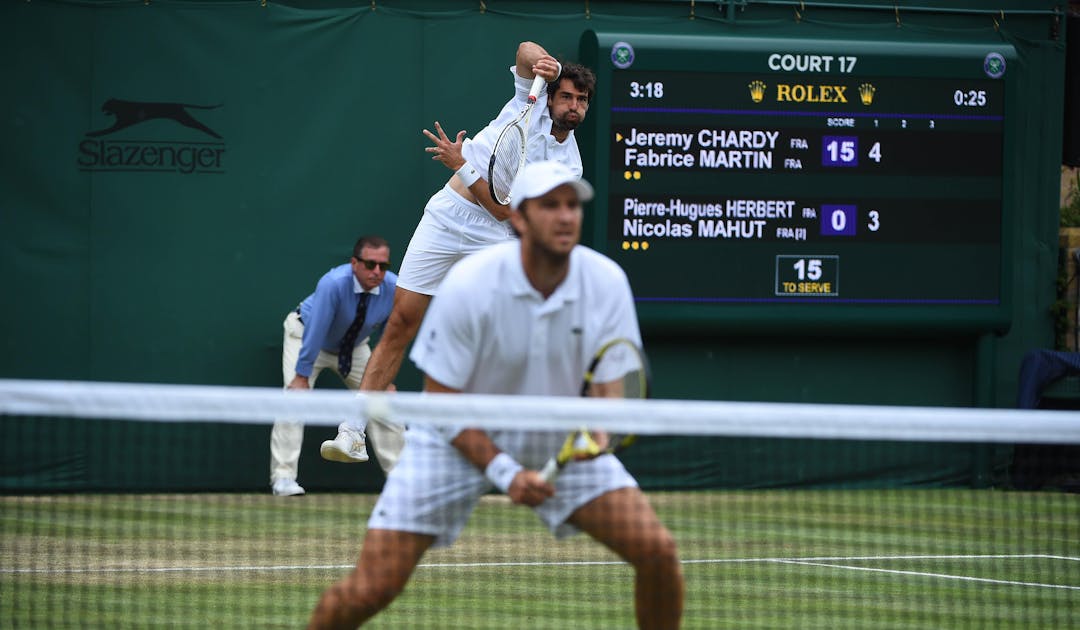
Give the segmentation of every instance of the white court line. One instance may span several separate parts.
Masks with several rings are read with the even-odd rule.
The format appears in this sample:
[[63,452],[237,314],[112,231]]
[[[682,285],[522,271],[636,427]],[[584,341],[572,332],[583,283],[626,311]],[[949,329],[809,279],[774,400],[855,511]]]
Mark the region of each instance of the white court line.
[[773,562],[788,564],[825,567],[838,569],[885,573],[890,574],[909,575],[975,582],[1059,589],[1080,590],[1080,586],[1060,585],[1040,583],[1005,580],[926,572],[909,571],[847,565],[830,564],[823,562],[800,561],[792,560],[776,560]]
[[1080,562],[1080,557],[1075,557],[1044,554],[952,554],[948,555],[890,555],[856,556],[788,557],[764,558],[684,560],[682,564],[697,564],[743,562],[780,562],[784,561],[801,562],[834,562],[857,561],[928,560],[959,560],[982,559],[1048,559],[1074,561]]
[[175,573],[225,572],[283,571],[300,570],[310,570],[349,569],[356,565],[281,565],[259,566],[216,566],[198,567],[194,566],[184,567],[124,567],[102,568],[18,569],[0,568],[0,574],[41,574],[52,575],[75,574],[104,574],[127,573]]
[[[916,560],[1043,559],[1060,560],[1080,562],[1080,557],[1063,556],[1046,554],[1003,554],[951,555],[926,555],[783,557],[710,559],[683,560],[684,564],[778,563],[920,576],[998,584],[1074,590],[1080,590],[1080,586],[1061,585],[1002,580],[945,574],[831,564],[836,562]],[[48,574],[53,575],[72,574],[157,573],[251,572],[260,571],[330,570],[345,570],[353,568],[352,564],[335,565],[294,565],[187,567],[70,569],[16,569],[0,568],[0,574]],[[531,562],[441,563],[422,563],[417,567],[429,569],[564,566],[599,566],[622,565],[623,561],[537,561]]]

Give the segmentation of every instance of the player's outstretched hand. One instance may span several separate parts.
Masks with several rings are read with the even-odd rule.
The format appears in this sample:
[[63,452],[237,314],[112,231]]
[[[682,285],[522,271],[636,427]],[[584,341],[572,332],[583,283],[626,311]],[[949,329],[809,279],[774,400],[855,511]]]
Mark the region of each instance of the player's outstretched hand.
[[554,486],[544,481],[537,471],[523,469],[516,474],[509,488],[507,493],[513,503],[533,507],[537,506],[554,494]]
[[466,131],[462,130],[458,132],[455,140],[451,140],[445,133],[439,122],[435,120],[434,125],[437,135],[426,129],[422,130],[424,135],[435,145],[424,149],[432,155],[432,159],[441,162],[451,170],[456,171],[464,165],[465,161],[462,155],[462,146]]

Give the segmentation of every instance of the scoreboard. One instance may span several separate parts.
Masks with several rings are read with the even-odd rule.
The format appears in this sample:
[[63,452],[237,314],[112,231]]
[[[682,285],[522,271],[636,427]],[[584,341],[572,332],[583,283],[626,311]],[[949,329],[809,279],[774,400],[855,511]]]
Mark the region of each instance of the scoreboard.
[[1005,273],[1011,212],[1006,206],[1008,72],[1015,55],[1009,44],[975,45],[641,35],[588,32],[582,38],[582,58],[598,71],[597,95],[589,110],[585,175],[598,189],[588,217],[586,241],[618,262],[628,272],[644,323],[805,327],[891,326],[1002,329],[1008,326],[1009,298]]

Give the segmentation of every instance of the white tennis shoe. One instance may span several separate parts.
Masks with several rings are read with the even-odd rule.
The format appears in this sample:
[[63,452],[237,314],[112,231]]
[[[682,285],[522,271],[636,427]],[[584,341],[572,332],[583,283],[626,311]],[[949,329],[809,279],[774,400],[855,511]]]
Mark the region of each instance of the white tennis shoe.
[[369,460],[364,432],[343,428],[334,439],[325,441],[321,444],[320,453],[324,459],[342,463],[361,463]]
[[305,490],[297,483],[295,479],[279,478],[274,481],[272,485],[273,496],[297,496],[305,494]]

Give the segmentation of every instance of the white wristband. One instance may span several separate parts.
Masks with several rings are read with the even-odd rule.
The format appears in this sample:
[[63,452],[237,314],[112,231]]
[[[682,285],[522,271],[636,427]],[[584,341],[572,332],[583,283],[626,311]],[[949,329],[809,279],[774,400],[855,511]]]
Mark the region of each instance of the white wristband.
[[455,172],[457,176],[465,186],[467,189],[481,177],[480,173],[467,162]]
[[514,478],[519,471],[523,469],[523,466],[506,453],[498,453],[489,463],[485,469],[485,476],[489,480],[503,493],[507,492]]

